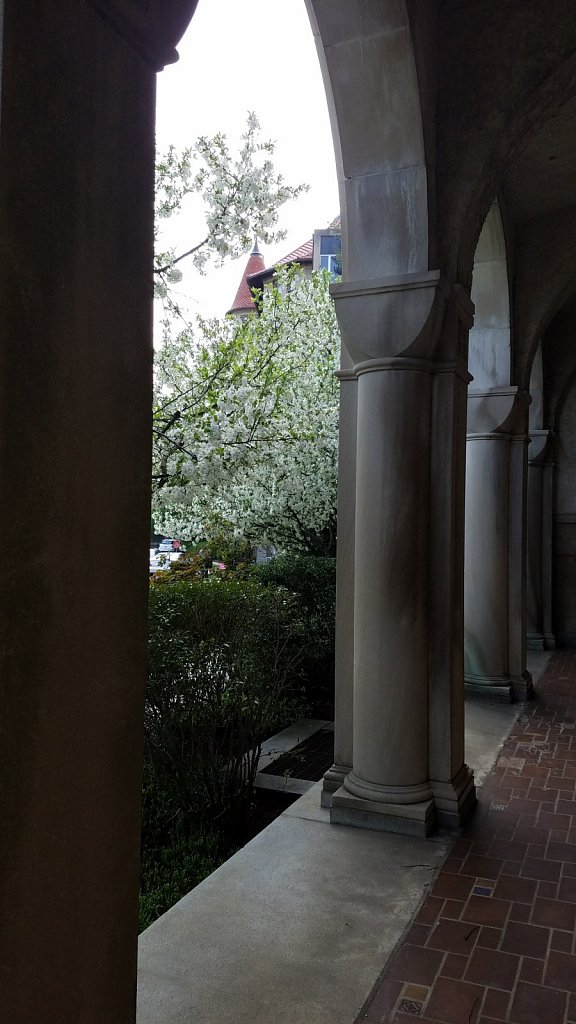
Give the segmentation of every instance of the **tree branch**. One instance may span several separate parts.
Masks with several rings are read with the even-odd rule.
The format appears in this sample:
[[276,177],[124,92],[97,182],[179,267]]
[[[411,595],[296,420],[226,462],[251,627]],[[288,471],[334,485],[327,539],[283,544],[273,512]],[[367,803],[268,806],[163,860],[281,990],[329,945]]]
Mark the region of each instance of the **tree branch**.
[[161,274],[165,273],[182,260],[193,254],[209,243],[209,239],[207,236],[204,240],[184,253],[176,257],[168,263],[163,266],[158,268],[154,268],[154,274]]

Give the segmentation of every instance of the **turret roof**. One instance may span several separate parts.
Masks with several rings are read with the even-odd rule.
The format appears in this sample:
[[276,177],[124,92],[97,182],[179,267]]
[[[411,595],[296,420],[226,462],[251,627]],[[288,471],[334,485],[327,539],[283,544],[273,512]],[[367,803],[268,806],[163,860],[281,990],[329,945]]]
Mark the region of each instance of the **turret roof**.
[[254,311],[256,307],[251,292],[251,287],[247,280],[251,275],[261,273],[265,270],[265,265],[263,257],[259,250],[257,242],[255,242],[254,247],[249,257],[239,286],[233,303],[228,312],[230,314],[246,313]]

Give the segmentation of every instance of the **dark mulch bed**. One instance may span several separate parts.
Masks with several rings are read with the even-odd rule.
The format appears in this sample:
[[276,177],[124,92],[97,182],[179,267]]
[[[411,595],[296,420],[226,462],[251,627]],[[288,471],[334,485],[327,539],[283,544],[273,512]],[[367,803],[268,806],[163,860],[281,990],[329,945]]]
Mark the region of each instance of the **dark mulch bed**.
[[320,729],[297,746],[288,751],[262,770],[262,773],[277,776],[285,776],[312,781],[319,781],[334,762],[334,733],[332,729]]

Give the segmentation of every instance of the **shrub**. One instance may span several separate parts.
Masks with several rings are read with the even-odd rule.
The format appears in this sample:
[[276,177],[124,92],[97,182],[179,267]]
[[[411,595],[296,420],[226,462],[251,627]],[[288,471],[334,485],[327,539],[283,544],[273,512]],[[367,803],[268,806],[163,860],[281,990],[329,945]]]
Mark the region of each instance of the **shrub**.
[[235,537],[231,531],[221,527],[201,547],[209,558],[224,563],[229,570],[236,570],[250,565],[253,560],[253,545],[245,539]]
[[253,576],[266,586],[284,588],[297,596],[302,616],[305,622],[307,639],[302,671],[307,701],[314,711],[322,716],[331,717],[334,697],[336,562],[335,558],[290,554],[285,554],[253,569]]
[[298,594],[305,599],[307,610],[320,611],[324,614],[333,612],[335,604],[336,560],[331,558],[288,553],[277,557],[256,568],[258,579],[266,585],[277,585],[282,586]]
[[151,587],[150,614],[149,672],[145,716],[145,738],[148,792],[144,800],[144,829],[151,838],[176,826],[188,834],[218,827],[230,833],[242,818],[252,790],[262,740],[291,717],[288,706],[298,693],[299,667],[304,655],[304,628],[295,599],[285,592],[247,580],[210,580]]
[[[249,812],[261,741],[306,712],[302,700],[302,667],[319,648],[307,609],[313,605],[313,573],[309,574],[308,598],[274,581],[269,570],[265,580],[250,571],[245,577],[222,574],[203,579],[201,560],[192,556],[184,570],[168,571],[152,579],[150,593],[149,666],[145,716],[145,761],[143,794],[141,928],[146,926],[213,870],[236,849]],[[322,607],[321,586],[318,582],[318,608]]]

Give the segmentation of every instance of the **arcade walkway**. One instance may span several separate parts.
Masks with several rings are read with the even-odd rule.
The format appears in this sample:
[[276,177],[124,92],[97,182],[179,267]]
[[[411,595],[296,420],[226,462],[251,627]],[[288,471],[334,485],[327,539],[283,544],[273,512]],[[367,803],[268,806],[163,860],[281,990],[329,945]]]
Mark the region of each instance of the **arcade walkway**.
[[479,805],[472,822],[455,845],[421,909],[356,1021],[372,1024],[407,1024],[414,1021],[448,1024],[488,1024],[505,1021],[511,1024],[565,1024],[576,1019],[576,651],[560,651],[553,655],[537,687],[537,698],[521,712],[491,774],[479,792]]
[[519,1024],[560,1024],[576,1020],[576,954],[573,944],[576,909],[576,765],[576,653],[531,655],[529,666],[536,681],[537,700],[525,707],[468,700],[466,710],[466,757],[480,786],[479,804],[471,826],[456,843],[452,834],[440,831],[429,840],[329,825],[329,812],[320,806],[320,782],[239,852],[140,936],[139,1024],[321,1024],[404,1024],[414,1019],[452,1024],[483,1024],[505,1020]]

